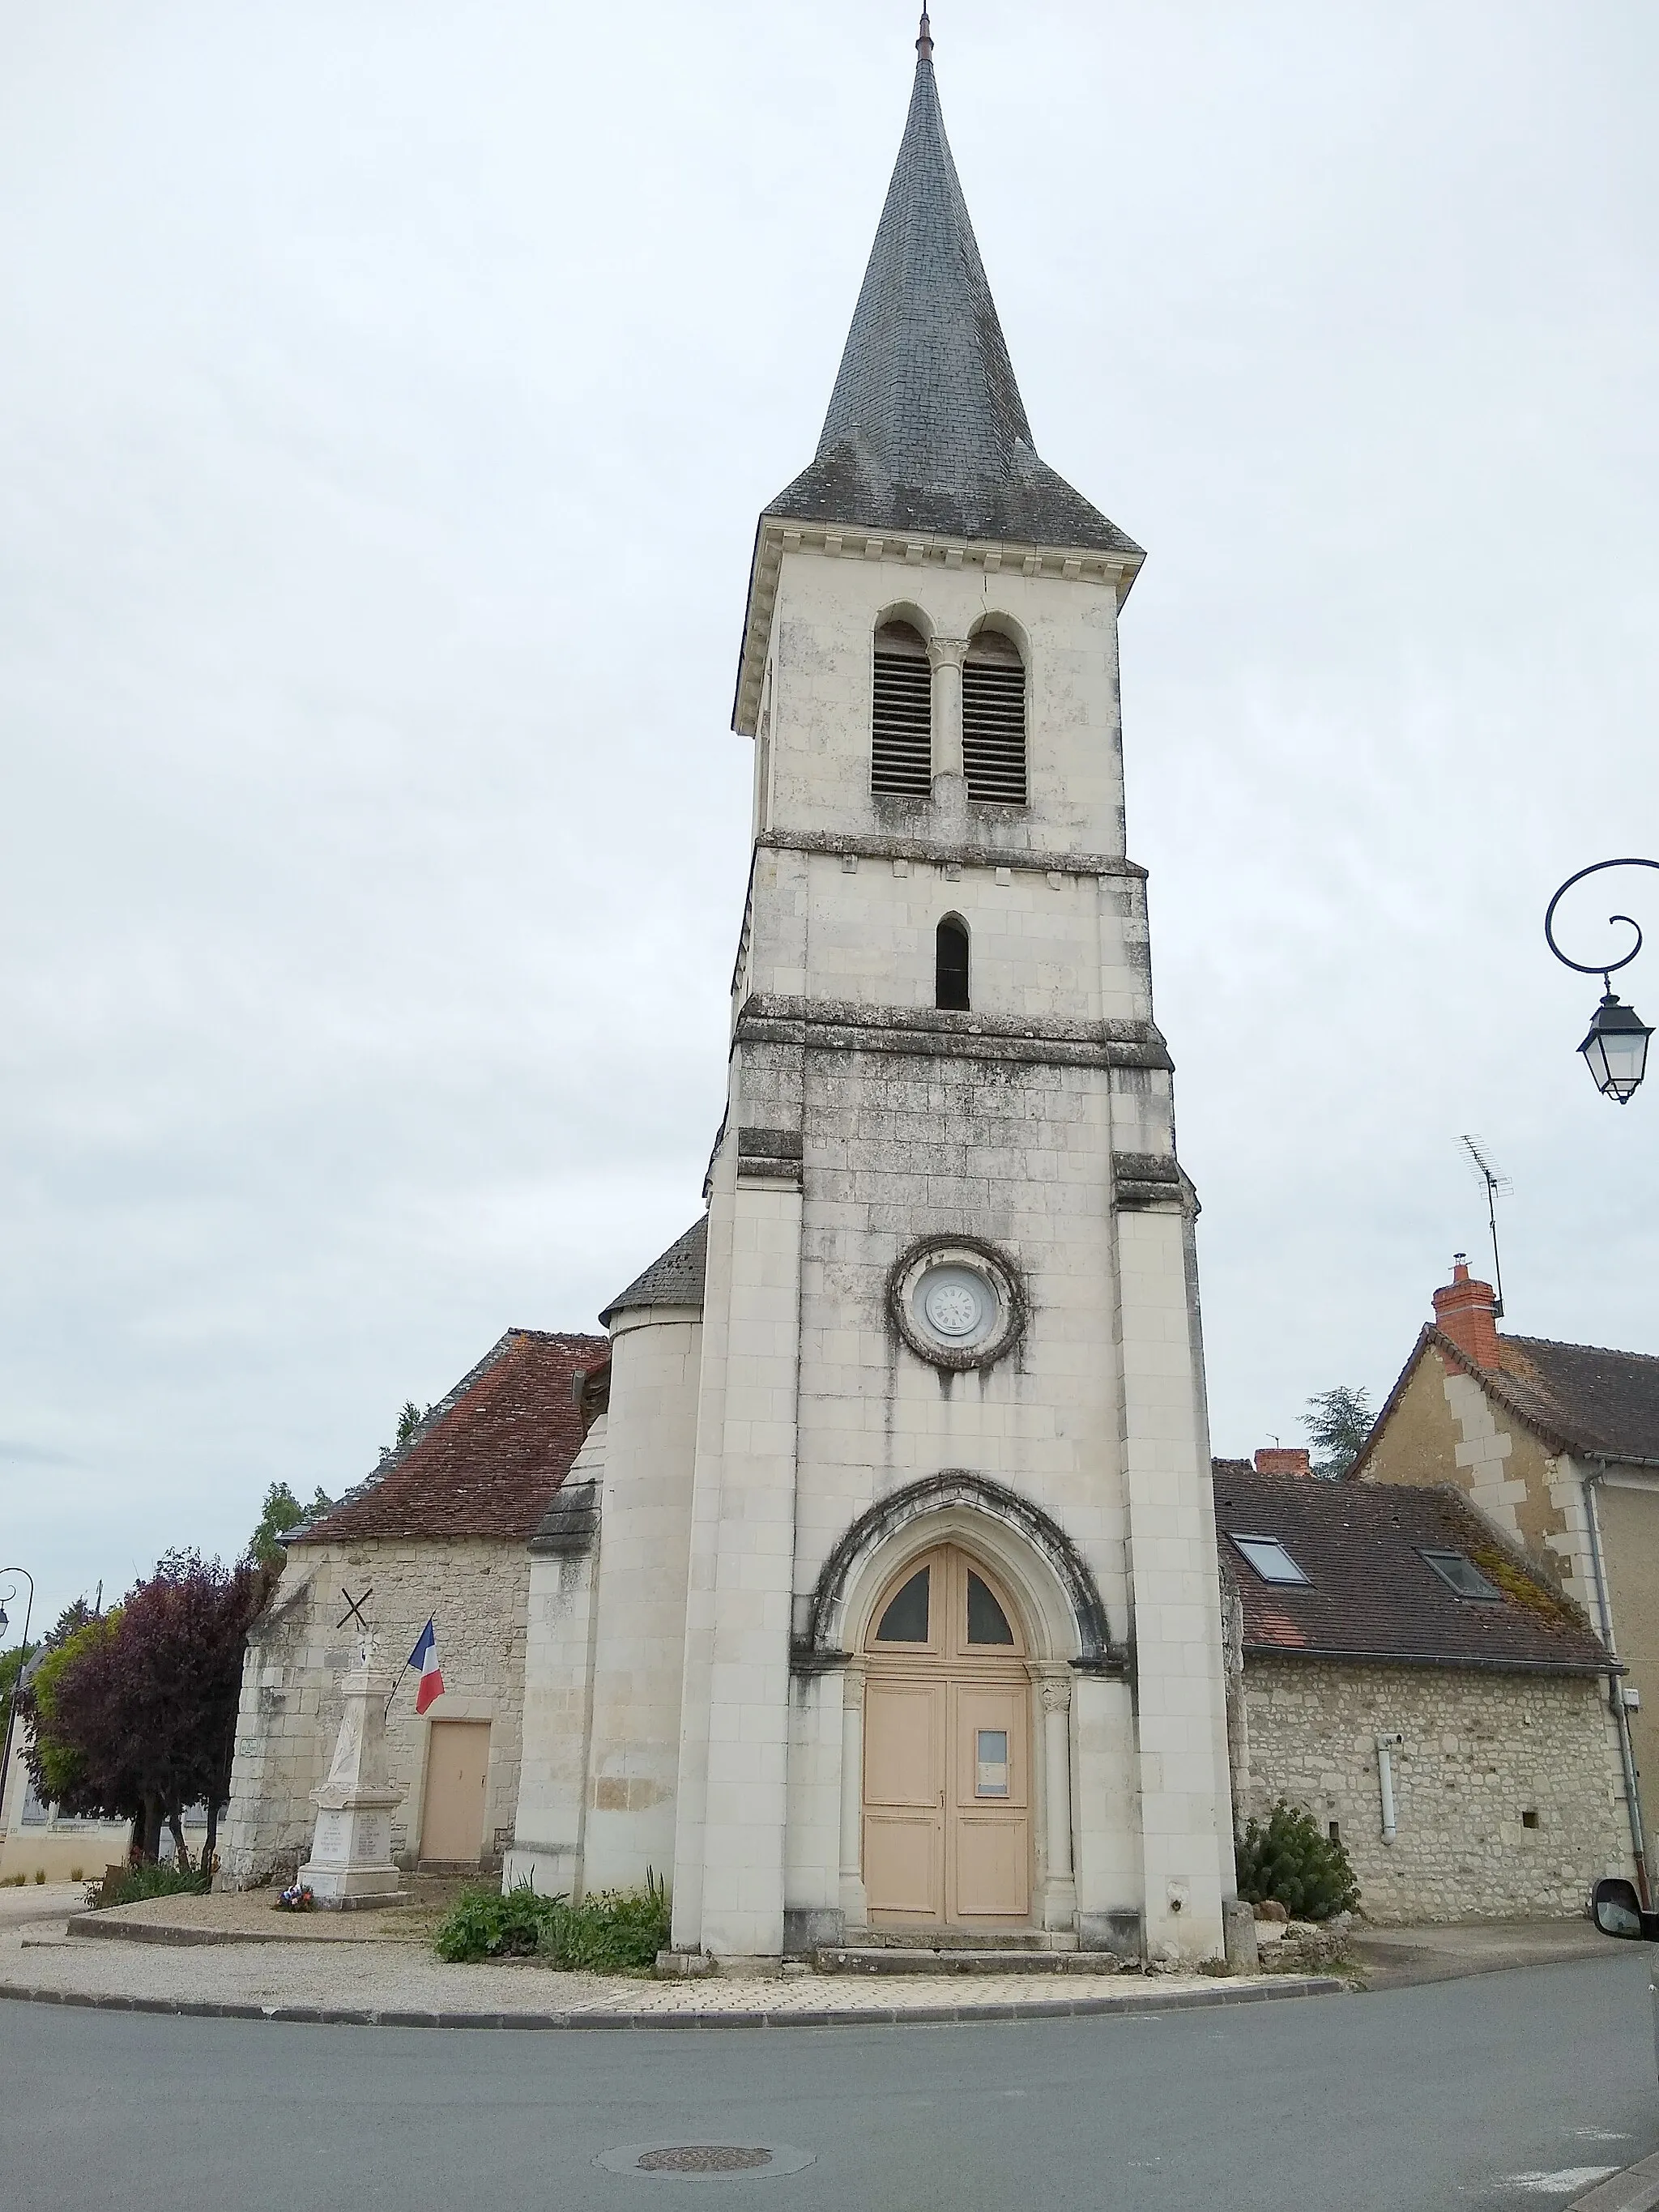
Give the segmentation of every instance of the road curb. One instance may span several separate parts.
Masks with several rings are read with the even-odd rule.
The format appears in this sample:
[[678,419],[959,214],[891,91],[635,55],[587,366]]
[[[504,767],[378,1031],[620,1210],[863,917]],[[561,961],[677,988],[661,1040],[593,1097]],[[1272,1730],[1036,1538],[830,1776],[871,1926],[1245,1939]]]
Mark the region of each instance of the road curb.
[[1659,2153],[1607,2179],[1573,2201],[1565,2212],[1654,2212],[1659,2206]]
[[937,2007],[864,2006],[845,2009],[643,2011],[532,2013],[335,2007],[144,1997],[0,1984],[0,2000],[93,2009],[189,2017],[389,2027],[550,2030],[936,2026],[1167,2012],[1316,1996],[1345,1992],[1348,1985],[1335,1977],[1293,1977],[1250,1988],[1133,1992],[1119,1996],[1019,2001]]

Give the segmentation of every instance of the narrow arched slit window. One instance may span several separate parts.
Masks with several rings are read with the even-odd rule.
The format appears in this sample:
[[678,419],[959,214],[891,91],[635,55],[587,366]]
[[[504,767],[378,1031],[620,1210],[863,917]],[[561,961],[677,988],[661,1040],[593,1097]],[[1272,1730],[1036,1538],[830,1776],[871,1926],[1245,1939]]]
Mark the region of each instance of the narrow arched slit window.
[[971,802],[1023,806],[1027,799],[1025,668],[1018,650],[1011,639],[995,630],[982,630],[972,639],[963,669],[963,749],[967,794]]
[[939,923],[936,934],[936,1006],[943,1010],[969,1010],[969,939],[967,926],[958,916],[948,915]]
[[910,623],[895,621],[884,624],[876,633],[874,642],[871,769],[871,790],[877,795],[929,797],[932,787],[932,681],[926,643]]

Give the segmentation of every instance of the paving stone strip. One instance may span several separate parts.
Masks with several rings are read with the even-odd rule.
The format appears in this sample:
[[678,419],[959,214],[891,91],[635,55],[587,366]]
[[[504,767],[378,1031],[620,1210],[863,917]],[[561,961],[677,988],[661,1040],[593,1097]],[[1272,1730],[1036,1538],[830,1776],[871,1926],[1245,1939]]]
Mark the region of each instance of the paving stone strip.
[[1156,2012],[1339,1992],[1346,1985],[1332,1977],[1126,1977],[1109,1989],[1066,1976],[988,1975],[968,1993],[959,1975],[910,1977],[872,2003],[870,1984],[818,1975],[672,1983],[555,1972],[527,1961],[446,1966],[409,1946],[337,1942],[324,1945],[219,1944],[185,1951],[166,1945],[77,1942],[37,1929],[0,1936],[0,1998],[181,2015],[386,2026],[541,2028],[900,2025]]

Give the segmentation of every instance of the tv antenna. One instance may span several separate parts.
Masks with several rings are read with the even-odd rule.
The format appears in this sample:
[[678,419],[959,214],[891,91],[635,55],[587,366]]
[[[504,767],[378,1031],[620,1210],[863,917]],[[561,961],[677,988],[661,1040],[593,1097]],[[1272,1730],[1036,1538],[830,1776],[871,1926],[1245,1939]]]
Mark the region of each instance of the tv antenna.
[[1460,1140],[1475,1172],[1485,1187],[1488,1204],[1490,1231],[1494,1259],[1496,1297],[1494,1311],[1496,1318],[1502,1318],[1504,1311],[1498,1238],[1496,1223],[1495,1200],[1498,1194],[1510,1195],[1514,1188],[1511,1180],[1497,1170],[1489,1158],[1482,1139],[1465,1133]]

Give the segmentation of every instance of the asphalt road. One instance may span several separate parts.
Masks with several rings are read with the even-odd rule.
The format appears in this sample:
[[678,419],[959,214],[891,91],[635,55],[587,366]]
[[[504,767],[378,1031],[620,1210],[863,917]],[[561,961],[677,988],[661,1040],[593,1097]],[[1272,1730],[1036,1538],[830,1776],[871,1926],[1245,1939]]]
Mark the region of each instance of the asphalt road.
[[[175,2212],[185,2203],[246,2212],[575,2212],[690,2199],[775,2212],[1402,2212],[1564,2204],[1601,2170],[1659,2150],[1659,2114],[1643,1950],[1595,1960],[1354,1996],[1166,2015],[939,2028],[574,2033],[397,2031],[133,2016],[0,2002],[0,2204],[8,2212]],[[594,2161],[619,2145],[693,2142],[793,2146],[812,2158],[799,2172],[692,2179],[616,2174]]]

